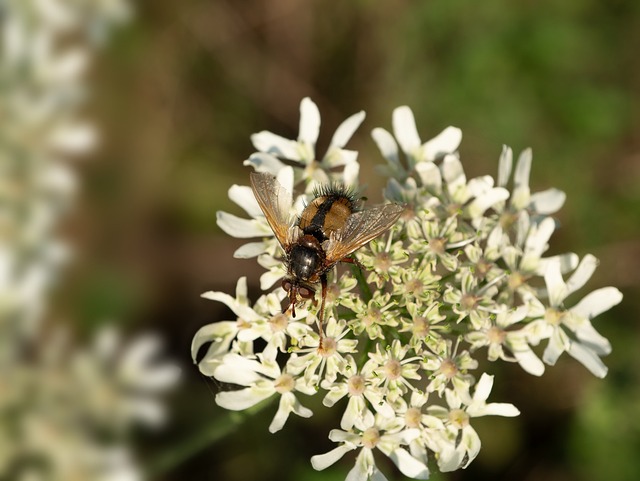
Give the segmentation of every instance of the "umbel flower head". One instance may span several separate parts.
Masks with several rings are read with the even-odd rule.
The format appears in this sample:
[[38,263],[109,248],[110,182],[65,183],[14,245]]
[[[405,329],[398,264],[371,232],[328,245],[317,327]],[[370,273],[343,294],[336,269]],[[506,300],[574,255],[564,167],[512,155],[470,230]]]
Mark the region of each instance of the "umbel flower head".
[[[219,227],[236,238],[259,238],[235,251],[237,257],[255,258],[266,270],[260,281],[265,293],[253,305],[248,298],[246,278],[239,279],[235,297],[219,292],[207,292],[202,296],[226,304],[238,317],[204,326],[193,336],[192,355],[202,373],[235,388],[217,393],[216,403],[229,410],[244,410],[267,399],[278,399],[279,406],[269,429],[273,433],[283,428],[291,414],[306,418],[314,414],[304,403],[309,396],[321,396],[326,407],[343,410],[340,425],[327,434],[337,447],[311,459],[312,466],[320,471],[354,451],[356,461],[346,480],[386,479],[376,466],[375,457],[384,454],[409,478],[428,479],[428,463],[445,472],[467,467],[480,452],[481,443],[472,421],[481,415],[516,416],[520,413],[512,404],[489,402],[494,377],[478,369],[480,359],[518,363],[527,372],[538,377],[565,352],[601,378],[608,372],[600,358],[611,351],[610,343],[593,328],[592,318],[621,302],[622,293],[612,286],[599,289],[568,305],[568,296],[583,287],[596,268],[597,260],[589,254],[580,261],[576,253],[544,256],[557,223],[550,216],[562,206],[566,194],[556,189],[531,194],[529,184],[532,151],[524,150],[513,169],[513,151],[505,146],[500,157],[498,181],[489,176],[467,179],[458,151],[462,131],[450,126],[430,141],[421,142],[411,109],[401,106],[392,113],[393,134],[378,127],[371,134],[385,161],[379,171],[388,178],[384,194],[386,201],[405,204],[404,214],[390,229],[355,252],[352,269],[332,269],[327,282],[323,334],[316,329],[320,302],[309,301],[295,310],[295,318],[280,308],[286,293],[274,284],[285,275],[286,254],[248,186],[232,186],[228,195],[250,215],[249,219],[218,212]],[[299,138],[291,141],[265,131],[251,137],[257,151],[245,163],[257,171],[271,173],[292,196],[287,217],[296,221],[320,184],[334,182],[357,187],[357,153],[343,148],[364,118],[362,111],[347,119],[336,131],[327,154],[318,161],[314,154],[321,119],[315,105],[308,97],[302,101]]]

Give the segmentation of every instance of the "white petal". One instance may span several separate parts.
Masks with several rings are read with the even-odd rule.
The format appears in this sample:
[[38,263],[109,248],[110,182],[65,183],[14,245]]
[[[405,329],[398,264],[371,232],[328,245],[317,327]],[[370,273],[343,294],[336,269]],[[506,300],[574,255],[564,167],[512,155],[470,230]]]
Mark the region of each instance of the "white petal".
[[159,337],[152,335],[147,335],[135,340],[127,349],[123,354],[120,362],[122,369],[138,369],[143,366],[159,353],[161,349],[162,343],[161,339]]
[[166,411],[163,406],[153,399],[137,397],[139,398],[127,398],[124,402],[123,410],[126,410],[131,418],[136,419],[150,426],[159,426],[163,424],[166,418]]
[[[258,133],[251,135],[251,140],[254,146],[258,151],[266,153],[286,159],[293,160],[299,160],[298,144],[294,141],[285,138],[267,131],[263,131]],[[266,157],[256,157],[255,160],[269,161],[270,162],[264,165],[271,165],[271,160]],[[249,162],[254,161],[254,154],[249,158]]]
[[320,113],[316,104],[309,98],[306,97],[301,101],[300,108],[300,119],[298,140],[305,143],[315,146],[319,135],[320,123]]
[[236,354],[228,354],[223,359],[223,361],[214,372],[214,376],[218,381],[245,386],[249,386],[265,379],[256,372],[261,366],[257,361],[245,359]]
[[415,165],[415,170],[423,186],[427,188],[431,192],[435,194],[441,193],[442,187],[442,179],[439,168],[432,162],[421,162]]
[[219,211],[216,213],[217,221],[217,225],[227,234],[237,238],[268,237],[273,236],[273,231],[267,226],[266,222],[262,222],[255,219],[245,219],[226,212]]
[[454,153],[459,147],[462,137],[462,131],[458,128],[450,126],[445,129],[436,137],[426,142],[422,147],[423,153],[423,157],[425,160],[432,161],[445,155]]
[[394,109],[392,116],[392,123],[394,135],[403,151],[408,155],[413,155],[418,148],[420,147],[421,143],[417,130],[414,116],[412,110],[407,106],[402,106]]
[[524,252],[520,267],[522,270],[535,271],[538,265],[542,253],[548,249],[548,242],[555,229],[555,221],[551,218],[547,216],[540,224],[534,225],[529,229],[524,248]]
[[561,354],[567,350],[569,346],[569,342],[565,333],[560,328],[554,329],[553,335],[549,338],[549,342],[543,354],[543,361],[549,365],[554,365]]
[[263,254],[267,251],[265,242],[261,241],[262,242],[254,242],[245,244],[236,250],[233,254],[234,258],[239,258],[246,259],[256,257],[259,255]]
[[275,175],[286,165],[275,157],[267,153],[259,152],[251,155],[250,158],[244,161],[242,165],[248,166],[252,166],[256,172],[266,172]]
[[579,257],[574,253],[565,253],[540,259],[538,263],[538,267],[536,270],[537,275],[543,276],[546,271],[549,262],[554,262],[559,261],[560,265],[560,271],[563,273],[571,272],[576,268],[579,262]]
[[389,457],[404,475],[414,479],[429,479],[429,471],[426,465],[415,458],[404,449],[398,448],[391,453]]
[[379,481],[386,480],[377,469],[374,460],[371,450],[367,448],[363,448],[357,457],[355,465],[348,473],[345,481]]
[[594,375],[599,378],[604,378],[609,370],[599,357],[592,351],[586,348],[582,345],[574,342],[566,352],[581,363]]
[[481,377],[476,386],[475,391],[473,398],[474,403],[480,401],[486,401],[491,391],[493,384],[493,376],[483,373]]
[[442,176],[446,182],[450,194],[454,201],[461,202],[466,202],[467,198],[465,193],[466,189],[466,178],[463,167],[459,159],[453,155],[446,155],[441,166]]
[[549,262],[544,277],[549,298],[549,302],[552,307],[559,307],[567,296],[569,294],[568,289],[562,278],[559,261],[555,262]]
[[481,216],[490,208],[499,202],[505,200],[509,197],[509,193],[505,188],[499,187],[491,189],[481,196],[475,199],[467,206],[466,210],[469,216],[474,219]]
[[233,185],[228,192],[229,199],[244,209],[249,216],[255,218],[263,215],[262,211],[259,206],[256,200],[251,187],[247,186]]
[[530,207],[536,212],[540,214],[549,215],[554,213],[561,209],[566,199],[566,195],[563,191],[553,188],[544,191],[535,193],[530,196]]
[[176,365],[168,363],[164,363],[145,370],[139,374],[135,380],[130,385],[136,389],[143,390],[150,392],[152,391],[157,392],[164,391],[176,385],[182,373],[181,369]]
[[524,370],[530,374],[537,376],[541,376],[545,370],[544,364],[531,349],[523,349],[521,350],[516,350],[512,351],[512,352],[518,363],[522,368]]
[[532,158],[532,151],[530,148],[526,148],[519,156],[516,168],[514,175],[514,184],[516,187],[529,185],[529,181]]
[[466,452],[462,446],[457,450],[453,444],[447,445],[442,448],[439,454],[438,462],[438,466],[442,472],[450,472],[459,469],[465,456]]
[[202,297],[211,300],[224,303],[226,305],[239,317],[248,322],[255,321],[263,318],[255,312],[252,308],[247,305],[239,303],[237,299],[225,293],[217,291],[208,291],[200,295]]
[[509,180],[511,174],[513,153],[511,148],[505,145],[503,145],[502,151],[500,156],[499,163],[498,181],[497,184],[502,187],[506,186]]
[[95,146],[97,142],[97,133],[93,127],[85,124],[78,124],[76,125],[63,125],[55,129],[50,135],[49,141],[53,149],[59,149],[67,153],[73,154],[86,152]]
[[570,309],[570,311],[587,319],[591,319],[621,302],[623,296],[619,290],[613,287],[605,287],[592,292],[586,296],[575,306]]
[[611,354],[611,344],[606,338],[596,331],[590,323],[586,321],[575,331],[579,342],[599,356]]
[[582,260],[573,274],[566,282],[569,293],[572,293],[584,286],[591,277],[599,262],[592,254],[587,254]]
[[545,368],[544,365],[527,343],[525,337],[523,336],[508,335],[506,344],[514,356],[521,367],[527,372],[536,376],[541,376],[544,372]]
[[399,159],[398,145],[392,135],[384,129],[380,128],[374,128],[371,134],[374,141],[377,145],[382,155],[394,166],[400,168],[401,166]]
[[341,148],[345,146],[365,118],[365,111],[360,111],[343,121],[334,134],[331,141],[330,146]]
[[270,397],[275,393],[275,389],[270,389],[264,388],[260,389],[253,387],[252,387],[234,391],[227,391],[218,393],[215,398],[216,403],[221,407],[229,410],[238,411],[247,409]]
[[283,394],[280,399],[279,408],[268,429],[270,433],[274,433],[282,429],[288,418],[290,413],[294,413],[301,417],[308,418],[312,416],[313,412],[309,409],[301,405],[293,393],[289,392]]
[[466,426],[462,431],[462,436],[461,445],[465,447],[467,452],[467,458],[462,467],[468,466],[475,458],[479,452],[481,447],[481,442],[479,437],[476,431],[470,426]]
[[208,343],[219,343],[223,338],[231,336],[232,338],[237,332],[237,323],[233,321],[223,321],[221,322],[217,322],[203,326],[197,331],[193,338],[191,346],[191,353],[194,363],[201,347]]
[[311,457],[311,463],[312,467],[316,470],[323,470],[332,465],[344,456],[344,454],[350,451],[355,449],[355,445],[349,445],[345,444],[337,447],[330,451],[324,454],[320,455],[316,455]]

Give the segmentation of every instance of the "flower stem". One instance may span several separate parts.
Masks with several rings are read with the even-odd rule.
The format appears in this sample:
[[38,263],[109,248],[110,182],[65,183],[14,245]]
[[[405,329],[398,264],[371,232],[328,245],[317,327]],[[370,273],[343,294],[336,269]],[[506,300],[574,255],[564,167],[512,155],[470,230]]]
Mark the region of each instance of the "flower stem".
[[175,468],[213,444],[225,438],[234,432],[247,421],[252,417],[261,411],[273,401],[271,400],[266,400],[253,407],[241,412],[231,412],[221,419],[217,418],[207,426],[202,429],[191,438],[176,444],[177,448],[170,449],[158,455],[152,460],[148,464],[145,471],[147,478],[153,479]]

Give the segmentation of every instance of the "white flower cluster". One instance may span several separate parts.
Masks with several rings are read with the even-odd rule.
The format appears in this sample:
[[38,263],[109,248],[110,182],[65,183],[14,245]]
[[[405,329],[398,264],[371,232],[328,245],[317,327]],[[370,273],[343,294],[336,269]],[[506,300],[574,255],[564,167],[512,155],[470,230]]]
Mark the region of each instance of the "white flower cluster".
[[125,344],[109,327],[97,334],[93,348],[77,348],[67,339],[68,329],[51,323],[42,326],[49,290],[58,275],[60,263],[68,257],[68,248],[55,231],[73,199],[76,180],[69,158],[91,150],[96,140],[95,128],[81,118],[87,94],[85,72],[98,42],[103,41],[110,25],[127,17],[129,10],[126,0],[0,0],[0,113],[3,120],[0,131],[0,479],[27,480],[137,480],[142,477],[130,450],[129,436],[134,423],[158,424],[165,416],[158,394],[176,383],[178,368],[167,362],[158,362],[160,347],[157,337],[147,336]]
[[[472,425],[472,418],[487,415],[516,416],[520,412],[511,404],[487,402],[494,378],[484,372],[474,376],[479,357],[518,363],[526,372],[538,376],[565,351],[600,378],[608,372],[600,358],[610,352],[610,343],[593,328],[590,319],[620,302],[622,294],[612,286],[596,290],[572,306],[564,301],[588,281],[598,262],[589,254],[580,261],[575,253],[543,257],[556,224],[550,216],[562,206],[566,195],[554,189],[532,194],[529,189],[530,149],[519,155],[514,171],[512,149],[505,147],[500,158],[497,183],[490,175],[467,180],[457,150],[462,137],[459,129],[450,127],[425,144],[420,141],[411,109],[402,106],[393,112],[393,134],[377,127],[372,135],[387,163],[382,170],[389,178],[384,197],[390,201],[406,203],[406,212],[390,231],[355,253],[368,272],[336,273],[328,286],[325,334],[322,343],[314,327],[318,306],[311,302],[292,319],[280,309],[284,293],[279,287],[250,304],[245,277],[238,281],[235,297],[219,292],[207,292],[202,296],[226,304],[237,316],[236,320],[218,322],[202,327],[193,338],[192,355],[202,373],[238,388],[216,394],[216,403],[229,410],[243,410],[271,397],[279,397],[279,407],[269,429],[272,433],[282,429],[290,413],[309,418],[313,412],[303,405],[304,396],[323,396],[323,404],[330,408],[346,397],[340,428],[328,433],[337,448],[311,459],[314,469],[324,469],[350,451],[360,451],[347,480],[386,479],[374,463],[374,448],[390,458],[404,475],[421,480],[429,477],[428,460],[433,458],[442,472],[465,468],[479,453],[480,440]],[[295,142],[264,131],[251,137],[258,151],[245,162],[256,170],[273,173],[288,191],[302,184],[293,208],[299,214],[315,185],[332,181],[356,186],[359,168],[355,152],[343,148],[364,117],[363,112],[352,116],[339,127],[323,160],[315,161],[320,118],[316,105],[309,99],[302,100],[300,134]],[[232,186],[229,197],[247,211],[249,220],[218,212],[218,225],[232,236],[244,238],[259,237],[263,240],[245,245],[236,252],[237,257],[258,257],[258,262],[268,270],[261,278],[262,289],[270,289],[285,273],[280,249],[249,187]],[[198,357],[202,346],[208,347],[203,357]]]

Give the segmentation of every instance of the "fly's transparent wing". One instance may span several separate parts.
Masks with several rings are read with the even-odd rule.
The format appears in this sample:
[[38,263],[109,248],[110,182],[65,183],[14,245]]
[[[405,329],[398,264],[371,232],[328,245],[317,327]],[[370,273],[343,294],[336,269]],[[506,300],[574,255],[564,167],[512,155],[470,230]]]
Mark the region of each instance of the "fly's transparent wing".
[[285,190],[273,175],[266,173],[250,173],[250,179],[252,190],[257,201],[277,239],[285,252],[288,250],[288,246],[293,242],[296,231],[292,226],[290,213],[292,205],[292,194]]
[[360,212],[356,212],[349,217],[343,228],[332,234],[325,247],[327,262],[332,263],[338,262],[387,230],[396,222],[404,210],[404,206],[397,204],[386,204],[375,206]]

